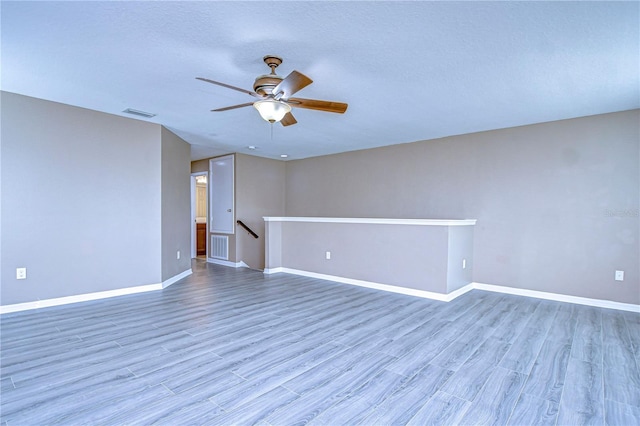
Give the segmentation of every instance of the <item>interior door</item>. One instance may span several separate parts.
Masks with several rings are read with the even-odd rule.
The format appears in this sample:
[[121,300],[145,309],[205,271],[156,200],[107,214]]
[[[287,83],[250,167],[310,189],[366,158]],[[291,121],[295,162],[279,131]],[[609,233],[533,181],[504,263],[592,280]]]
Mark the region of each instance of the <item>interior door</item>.
[[216,158],[210,160],[210,180],[209,184],[210,196],[210,232],[215,233],[233,234],[235,230],[234,191],[234,154]]

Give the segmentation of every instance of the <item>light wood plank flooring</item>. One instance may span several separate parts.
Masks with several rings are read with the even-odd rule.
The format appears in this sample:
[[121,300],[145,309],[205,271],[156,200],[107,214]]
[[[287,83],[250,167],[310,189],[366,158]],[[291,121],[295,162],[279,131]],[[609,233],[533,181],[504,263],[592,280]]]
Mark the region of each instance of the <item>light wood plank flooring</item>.
[[284,274],[265,276],[260,272],[194,262],[194,274],[162,291],[5,315],[1,316],[1,424],[6,425],[93,424],[97,425],[178,424],[340,425],[435,424],[599,424],[640,425],[640,315],[630,313],[473,290],[450,304]]

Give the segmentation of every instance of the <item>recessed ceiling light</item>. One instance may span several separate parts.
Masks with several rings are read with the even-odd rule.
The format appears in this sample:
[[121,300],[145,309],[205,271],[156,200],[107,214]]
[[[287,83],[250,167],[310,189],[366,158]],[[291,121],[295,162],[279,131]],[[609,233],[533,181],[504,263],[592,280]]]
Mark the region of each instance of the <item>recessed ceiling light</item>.
[[251,145],[247,147],[249,150],[255,150],[258,148],[255,146]]
[[147,118],[151,118],[155,116],[156,116],[156,114],[142,111],[129,108],[127,108],[122,112],[126,113],[143,117]]
[[280,157],[283,158],[288,158],[288,155],[286,154],[281,154]]

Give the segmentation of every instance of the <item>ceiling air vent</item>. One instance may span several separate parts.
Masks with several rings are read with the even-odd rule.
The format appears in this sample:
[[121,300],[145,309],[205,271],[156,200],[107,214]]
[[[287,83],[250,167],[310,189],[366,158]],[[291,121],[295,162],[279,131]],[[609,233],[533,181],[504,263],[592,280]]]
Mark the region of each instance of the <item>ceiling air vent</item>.
[[151,118],[157,115],[155,114],[146,112],[129,108],[128,108],[123,111],[125,113],[140,116],[140,117]]

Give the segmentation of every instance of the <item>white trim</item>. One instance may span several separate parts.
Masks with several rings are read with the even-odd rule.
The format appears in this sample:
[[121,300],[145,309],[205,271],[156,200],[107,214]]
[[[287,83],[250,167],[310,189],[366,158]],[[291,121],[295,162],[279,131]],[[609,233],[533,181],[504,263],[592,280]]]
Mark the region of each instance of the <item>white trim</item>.
[[460,296],[474,289],[473,283],[470,283],[458,289],[453,291],[447,294],[448,298],[449,296],[449,301],[451,301]]
[[[196,176],[207,176],[206,191],[207,202],[205,203],[207,212],[206,217],[207,219],[206,224],[208,229],[209,223],[208,217],[209,205],[208,201],[209,193],[208,187],[209,183],[208,171],[201,172],[197,172],[191,173],[190,192],[191,190],[191,257],[192,259],[197,257],[197,228],[196,219],[197,215],[196,208]],[[205,236],[205,253],[207,253],[209,244]]]
[[249,267],[245,262],[241,261],[237,262],[233,262],[225,260],[217,259],[209,257],[206,262],[235,268],[249,268]]
[[40,300],[29,302],[0,306],[0,314],[16,312],[41,308],[57,306],[95,300],[103,299],[125,295],[153,291],[161,290],[173,284],[183,278],[192,274],[192,268],[185,271],[160,283],[118,289],[56,298]]
[[640,313],[640,305],[597,299],[552,293],[533,290],[516,288],[496,285],[486,284],[474,282],[472,286],[476,289],[515,295],[542,299],[569,303],[585,305],[589,306],[627,311]]
[[326,223],[349,223],[370,224],[403,225],[434,226],[461,226],[476,225],[477,219],[450,220],[442,219],[401,219],[379,218],[345,218],[323,217],[262,217],[267,222],[303,222]]
[[192,274],[192,270],[191,268],[187,270],[186,270],[181,273],[174,276],[162,282],[162,289],[166,288],[171,285],[180,280]]
[[49,307],[69,304],[88,301],[108,298],[125,295],[153,291],[162,290],[163,284],[159,283],[140,286],[124,288],[112,290],[76,295],[57,298],[40,300],[16,304],[0,306],[0,314],[23,311],[28,310]]
[[[380,290],[407,295],[436,300],[441,301],[448,302],[469,291],[473,288],[470,284],[449,294],[438,293],[428,291],[373,282],[342,277],[294,269],[281,267],[267,270],[287,273],[296,275],[342,283],[352,285]],[[267,272],[271,274],[276,272]]]
[[264,274],[286,273],[364,287],[430,299],[448,302],[474,289],[515,295],[576,304],[640,313],[640,305],[574,296],[531,290],[473,282],[448,294],[432,292],[385,284],[330,275],[282,267],[264,268]]

